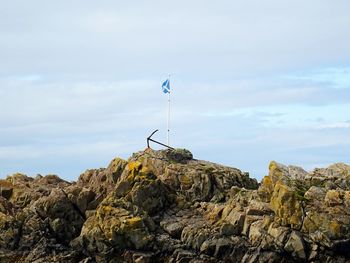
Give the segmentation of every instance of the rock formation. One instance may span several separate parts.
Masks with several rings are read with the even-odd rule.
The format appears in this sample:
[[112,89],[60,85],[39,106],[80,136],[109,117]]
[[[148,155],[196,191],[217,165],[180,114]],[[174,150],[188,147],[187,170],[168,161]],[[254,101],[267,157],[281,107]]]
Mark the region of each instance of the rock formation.
[[350,262],[350,166],[340,163],[308,173],[299,167],[283,165],[272,161],[269,167],[269,174],[259,183],[240,170],[204,161],[195,160],[189,151],[180,149],[156,151],[149,149],[132,155],[128,160],[114,159],[106,169],[88,170],[80,176],[77,182],[69,183],[53,175],[29,177],[18,173],[0,181],[0,262],[78,262],[82,263],[95,262],[107,263],[118,262],[167,262],[171,263],[230,262]]

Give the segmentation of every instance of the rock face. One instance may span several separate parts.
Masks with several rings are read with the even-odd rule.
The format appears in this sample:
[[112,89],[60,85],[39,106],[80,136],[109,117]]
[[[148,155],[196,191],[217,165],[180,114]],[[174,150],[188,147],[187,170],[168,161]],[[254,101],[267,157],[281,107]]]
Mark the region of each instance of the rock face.
[[99,262],[103,263],[122,262],[167,262],[172,263],[193,262],[245,262],[350,262],[350,166],[343,164],[335,164],[327,168],[317,169],[309,173],[298,167],[271,162],[268,175],[259,183],[240,170],[204,161],[195,160],[189,151],[181,149],[157,151],[148,149],[130,156],[129,160],[114,159],[107,168],[88,170],[80,176],[77,182],[69,183],[53,175],[30,177],[18,173],[0,181],[0,262]]

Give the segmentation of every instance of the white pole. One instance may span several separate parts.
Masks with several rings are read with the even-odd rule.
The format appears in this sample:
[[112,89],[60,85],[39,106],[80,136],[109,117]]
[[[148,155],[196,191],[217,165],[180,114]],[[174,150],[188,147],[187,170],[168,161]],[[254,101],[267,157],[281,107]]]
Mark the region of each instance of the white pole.
[[[168,105],[167,120],[167,144],[169,147],[169,141],[170,125],[170,95],[171,91],[169,89],[168,96]],[[168,77],[169,83],[169,88],[170,86],[170,73],[169,75],[169,79]]]

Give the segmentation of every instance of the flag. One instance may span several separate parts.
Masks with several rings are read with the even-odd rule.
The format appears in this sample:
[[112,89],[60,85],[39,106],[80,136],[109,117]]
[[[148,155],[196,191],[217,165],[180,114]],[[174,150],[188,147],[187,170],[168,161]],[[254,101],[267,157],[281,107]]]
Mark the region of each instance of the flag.
[[163,82],[162,87],[163,92],[166,93],[170,93],[170,81],[168,78],[167,80]]

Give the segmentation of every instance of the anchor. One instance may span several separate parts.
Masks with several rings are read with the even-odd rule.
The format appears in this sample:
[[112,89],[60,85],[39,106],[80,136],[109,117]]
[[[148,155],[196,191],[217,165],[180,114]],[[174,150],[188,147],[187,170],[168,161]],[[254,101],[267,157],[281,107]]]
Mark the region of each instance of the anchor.
[[149,137],[147,137],[147,147],[150,148],[150,144],[149,146],[150,141],[160,145],[168,148],[174,150],[174,148],[162,143],[152,139],[151,137],[157,132],[158,132],[158,128],[157,130],[153,131]]

